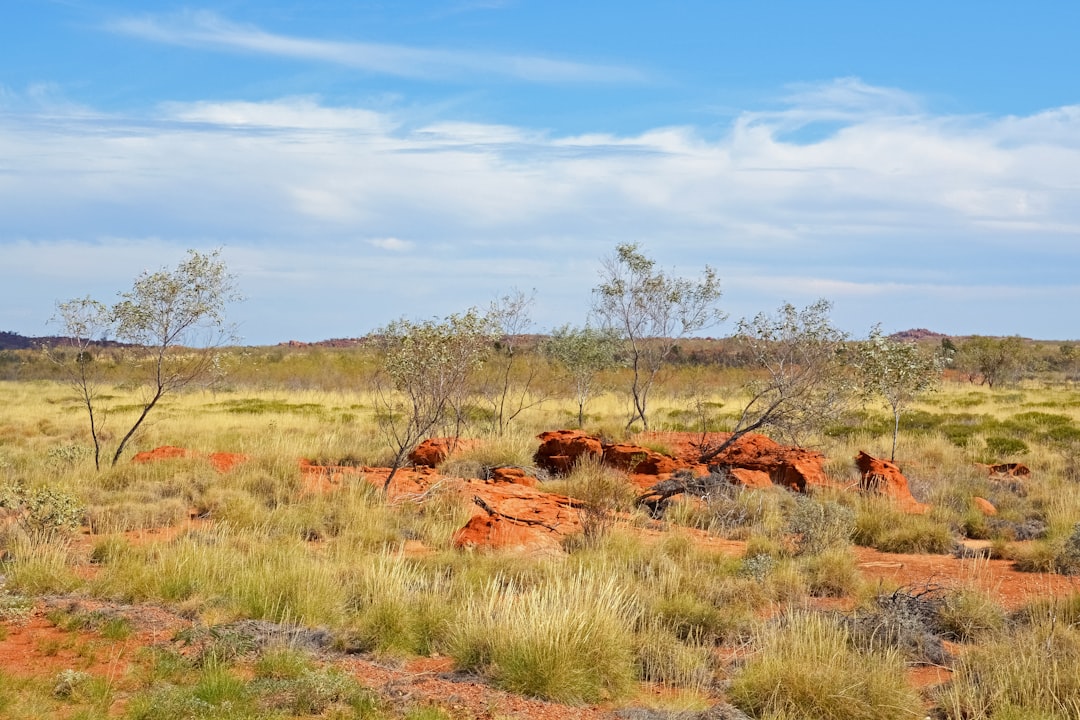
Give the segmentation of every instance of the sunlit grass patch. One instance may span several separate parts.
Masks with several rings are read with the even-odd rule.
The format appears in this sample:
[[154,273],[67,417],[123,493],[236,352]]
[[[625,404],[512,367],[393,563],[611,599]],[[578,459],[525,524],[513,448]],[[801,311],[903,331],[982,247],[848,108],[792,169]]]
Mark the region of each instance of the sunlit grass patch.
[[905,717],[920,718],[924,715],[921,699],[905,680],[903,659],[897,650],[860,650],[853,645],[848,630],[827,615],[793,610],[778,623],[760,625],[754,639],[754,653],[736,673],[727,694],[733,703],[754,717],[785,718],[812,720],[892,720]]

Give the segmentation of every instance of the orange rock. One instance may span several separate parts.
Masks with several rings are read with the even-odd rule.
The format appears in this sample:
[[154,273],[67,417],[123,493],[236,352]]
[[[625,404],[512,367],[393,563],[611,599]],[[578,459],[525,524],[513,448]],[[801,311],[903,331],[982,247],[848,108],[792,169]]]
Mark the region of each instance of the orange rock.
[[[198,457],[199,453],[187,449],[174,446],[162,446],[150,451],[146,451],[135,454],[132,458],[132,462],[141,464],[145,463],[177,458]],[[211,465],[219,472],[227,472],[248,459],[246,455],[233,453],[217,452],[206,456]]]
[[245,455],[236,453],[216,452],[207,456],[210,462],[218,472],[226,473],[249,458]]
[[781,445],[763,435],[747,433],[711,461],[712,465],[764,472],[770,477],[772,483],[784,486],[802,493],[812,487],[827,487],[832,486],[824,471],[825,456],[817,451]]
[[454,548],[514,549],[535,549],[541,547],[557,547],[560,538],[547,531],[538,531],[534,528],[495,516],[476,515],[469,520],[466,525],[454,534],[452,541]]
[[538,436],[541,443],[533,458],[538,466],[551,472],[562,474],[568,473],[580,457],[588,455],[599,459],[603,457],[603,446],[600,440],[578,430],[559,430],[544,432]]
[[977,496],[973,496],[972,501],[977,510],[985,516],[994,516],[998,514],[996,507],[991,502],[984,498]]
[[408,459],[412,464],[422,467],[435,467],[447,459],[452,453],[474,448],[478,445],[478,441],[473,439],[439,437],[426,439],[421,443],[408,455]]
[[671,457],[635,444],[621,443],[603,445],[602,460],[606,465],[632,473],[644,475],[655,475],[668,474],[682,467],[682,463]]
[[519,484],[494,484],[470,480],[463,482],[460,492],[470,494],[473,499],[473,516],[465,526],[454,535],[453,542],[455,547],[503,548],[558,550],[565,536],[581,531],[578,515],[580,503],[566,496],[543,492]]
[[150,451],[146,451],[135,454],[132,458],[132,462],[141,464],[161,460],[188,457],[192,455],[192,451],[183,448],[172,446],[161,446]]
[[529,475],[520,467],[507,466],[505,467],[496,467],[491,470],[488,482],[495,483],[503,483],[516,484],[531,487],[536,487],[537,483],[537,479]]
[[908,481],[894,463],[876,458],[864,452],[860,451],[854,460],[862,475],[859,486],[862,491],[883,495],[891,498],[905,511],[917,514],[925,513],[930,507],[919,502],[911,495]]
[[770,475],[766,472],[758,470],[752,470],[744,468],[728,468],[728,474],[732,483],[746,487],[759,489],[772,487],[773,483]]

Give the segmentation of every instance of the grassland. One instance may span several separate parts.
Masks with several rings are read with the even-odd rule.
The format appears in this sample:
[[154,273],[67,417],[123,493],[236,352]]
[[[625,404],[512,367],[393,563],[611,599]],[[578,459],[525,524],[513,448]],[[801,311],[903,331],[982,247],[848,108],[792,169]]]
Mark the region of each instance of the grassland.
[[[30,358],[0,382],[0,496],[4,505],[0,646],[36,627],[42,637],[26,651],[38,665],[0,664],[0,713],[5,717],[153,718],[492,717],[501,711],[396,696],[373,686],[344,659],[357,657],[395,668],[434,658],[485,686],[575,706],[549,711],[568,718],[588,707],[688,714],[733,703],[754,718],[1067,718],[1080,713],[1080,686],[1075,679],[1080,594],[1021,598],[982,571],[949,583],[931,574],[900,584],[868,575],[860,548],[951,558],[966,540],[981,553],[1029,572],[1065,577],[1080,571],[1080,469],[1080,389],[1056,377],[1035,378],[993,389],[953,381],[923,398],[904,416],[897,459],[928,514],[903,514],[885,499],[837,489],[800,498],[786,491],[731,489],[697,503],[682,503],[659,522],[635,507],[624,477],[593,465],[547,483],[547,489],[586,497],[597,512],[588,537],[568,539],[559,553],[460,551],[450,538],[469,516],[468,500],[438,490],[416,501],[393,501],[357,476],[344,479],[333,493],[306,492],[297,459],[356,467],[386,465],[390,449],[379,431],[367,380],[374,360],[362,349],[240,349],[225,357],[225,382],[165,399],[137,437],[132,453],[170,444],[199,452],[241,452],[249,460],[222,474],[201,456],[148,464],[120,463],[97,472],[89,458],[85,410],[68,388]],[[531,390],[537,401],[501,435],[494,433],[483,397],[475,398],[466,432],[482,442],[443,470],[458,475],[486,465],[531,465],[538,432],[574,425],[578,411],[554,370],[544,366]],[[748,374],[738,369],[690,365],[674,367],[653,402],[653,430],[722,430],[732,422]],[[846,419],[806,441],[830,458],[826,469],[838,485],[858,485],[852,458],[859,450],[885,456],[891,443],[891,417],[881,407],[853,408]],[[608,391],[589,404],[586,431],[622,440],[627,409],[620,373],[612,372]],[[138,400],[118,364],[101,396],[105,442],[117,439]],[[178,625],[149,637],[139,608],[162,608]],[[980,464],[1021,461],[1032,470],[1027,479],[991,477]],[[915,668],[943,668],[940,683],[915,682]],[[980,513],[973,497],[993,502],[997,515]],[[271,642],[250,628],[276,629]]]

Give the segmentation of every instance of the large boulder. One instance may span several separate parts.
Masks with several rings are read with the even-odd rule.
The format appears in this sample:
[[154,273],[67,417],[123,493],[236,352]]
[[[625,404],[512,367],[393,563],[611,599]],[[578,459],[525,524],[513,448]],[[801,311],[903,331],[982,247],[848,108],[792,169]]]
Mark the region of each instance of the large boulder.
[[861,472],[860,489],[865,492],[882,495],[891,498],[905,511],[913,513],[925,513],[930,507],[915,499],[911,494],[908,481],[897,466],[892,462],[876,458],[861,451],[855,458],[856,465]]
[[[773,484],[785,486],[800,493],[814,487],[826,487],[831,485],[824,470],[825,455],[812,450],[782,445],[763,435],[749,433],[740,437],[722,452],[711,460],[711,465],[726,468],[738,468],[766,473]],[[760,475],[755,480],[760,484]]]
[[603,458],[603,445],[600,440],[578,430],[557,430],[542,433],[538,436],[541,443],[534,456],[537,466],[553,473],[564,474],[570,471],[580,457],[589,456],[598,460]]
[[418,467],[436,467],[447,459],[452,453],[475,448],[478,441],[474,439],[469,439],[441,437],[427,439],[420,443],[408,456],[409,462]]
[[603,444],[602,460],[605,465],[634,474],[649,475],[670,474],[684,465],[674,458],[638,445],[627,443]]
[[564,495],[547,493],[515,483],[496,483],[472,480],[463,482],[460,492],[472,494],[472,516],[465,526],[455,533],[452,544],[457,548],[519,549],[559,551],[564,538],[580,531],[579,509],[582,503]]

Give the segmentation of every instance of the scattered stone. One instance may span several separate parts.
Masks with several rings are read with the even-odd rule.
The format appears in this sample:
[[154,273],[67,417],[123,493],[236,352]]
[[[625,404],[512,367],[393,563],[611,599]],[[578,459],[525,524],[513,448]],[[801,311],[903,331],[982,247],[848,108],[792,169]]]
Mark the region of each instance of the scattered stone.
[[989,475],[999,477],[1025,478],[1031,475],[1031,469],[1022,463],[1016,462],[1005,463],[986,465],[980,465],[987,470]]

